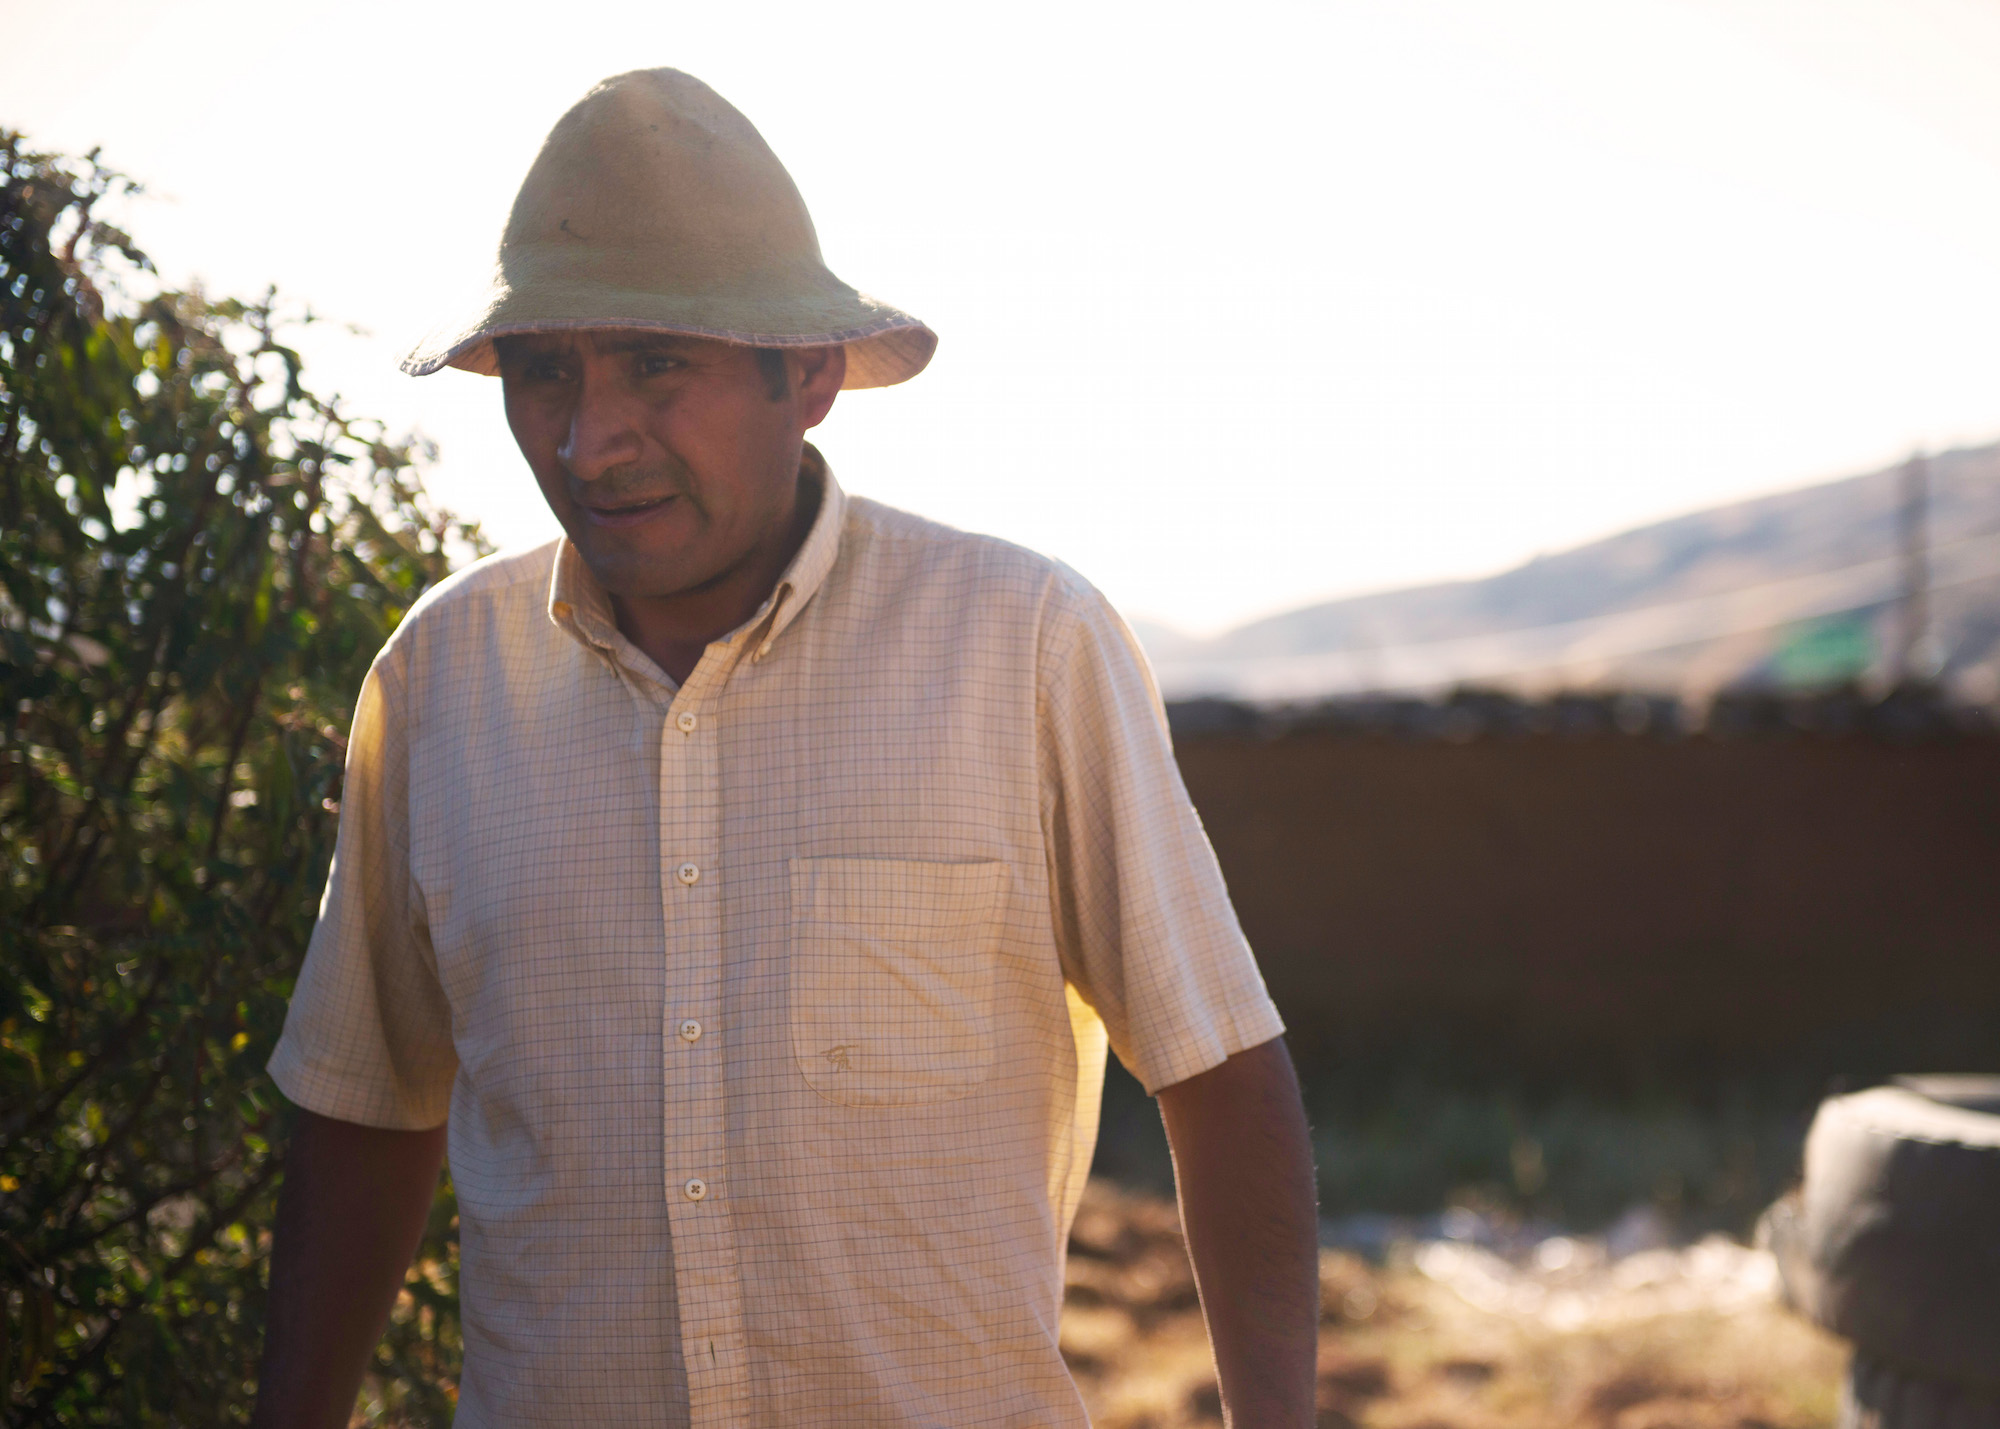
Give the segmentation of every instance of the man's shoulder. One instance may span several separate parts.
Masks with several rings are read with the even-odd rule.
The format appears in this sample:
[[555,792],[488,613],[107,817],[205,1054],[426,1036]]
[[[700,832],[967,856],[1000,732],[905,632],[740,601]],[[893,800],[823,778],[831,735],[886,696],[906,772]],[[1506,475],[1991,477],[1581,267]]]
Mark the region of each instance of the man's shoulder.
[[430,588],[412,605],[383,649],[384,658],[408,661],[420,649],[443,651],[461,634],[490,624],[496,616],[531,613],[545,602],[560,542],[559,538],[528,549],[502,552],[476,560]]
[[848,504],[842,552],[851,555],[856,579],[901,588],[916,584],[932,588],[951,587],[991,600],[1012,597],[1040,605],[1052,601],[1065,607],[1096,596],[1090,584],[1062,562],[1002,538],[970,532],[868,498],[851,497]]
[[1128,625],[1101,592],[1065,563],[1003,539],[970,533],[871,500],[851,499],[843,539],[843,560],[850,562],[842,598],[857,626],[890,640],[904,639],[980,663],[1018,661],[1010,669],[1044,689],[1088,685],[1101,691],[1117,687],[1134,693],[1131,709],[1161,720],[1149,662]]

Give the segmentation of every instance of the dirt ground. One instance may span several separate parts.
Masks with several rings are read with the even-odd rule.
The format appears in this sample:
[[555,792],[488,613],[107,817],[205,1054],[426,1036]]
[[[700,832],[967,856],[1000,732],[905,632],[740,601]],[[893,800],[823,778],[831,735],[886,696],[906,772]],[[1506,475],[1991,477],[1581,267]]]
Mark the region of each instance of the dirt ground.
[[[1341,1252],[1322,1252],[1319,1429],[1822,1429],[1832,1423],[1846,1353],[1840,1343],[1779,1307],[1770,1296],[1756,1253],[1720,1242],[1618,1262],[1592,1261],[1589,1245],[1563,1241],[1520,1269],[1475,1249],[1442,1243],[1392,1254],[1382,1267]],[[1093,1181],[1077,1218],[1069,1252],[1062,1346],[1099,1429],[1172,1429],[1221,1423],[1212,1362],[1173,1203]]]

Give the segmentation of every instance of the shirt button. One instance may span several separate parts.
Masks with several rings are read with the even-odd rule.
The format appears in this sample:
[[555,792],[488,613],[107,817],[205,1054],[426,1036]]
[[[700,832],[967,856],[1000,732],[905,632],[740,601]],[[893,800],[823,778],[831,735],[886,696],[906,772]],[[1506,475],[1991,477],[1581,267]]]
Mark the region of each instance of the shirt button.
[[697,716],[691,711],[683,711],[677,715],[675,722],[678,729],[685,734],[690,734],[696,729],[698,722]]
[[690,1043],[697,1041],[703,1033],[702,1024],[697,1020],[691,1018],[682,1021],[679,1026],[679,1034],[682,1039]]
[[700,1201],[706,1197],[708,1189],[706,1183],[703,1179],[697,1177],[688,1179],[684,1186],[684,1195],[691,1201]]
[[691,886],[698,880],[700,873],[699,867],[690,861],[681,865],[676,871],[676,876],[682,884]]

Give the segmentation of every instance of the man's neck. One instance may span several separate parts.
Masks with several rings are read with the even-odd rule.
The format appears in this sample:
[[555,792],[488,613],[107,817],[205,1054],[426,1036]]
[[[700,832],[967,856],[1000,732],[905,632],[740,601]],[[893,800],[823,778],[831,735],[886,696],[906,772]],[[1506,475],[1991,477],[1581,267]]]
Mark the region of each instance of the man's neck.
[[633,596],[613,594],[610,599],[619,631],[678,684],[686,682],[709,644],[747,621],[768,597],[809,534],[823,498],[822,485],[801,475],[790,521],[769,541],[760,543],[740,563],[698,588],[664,596]]

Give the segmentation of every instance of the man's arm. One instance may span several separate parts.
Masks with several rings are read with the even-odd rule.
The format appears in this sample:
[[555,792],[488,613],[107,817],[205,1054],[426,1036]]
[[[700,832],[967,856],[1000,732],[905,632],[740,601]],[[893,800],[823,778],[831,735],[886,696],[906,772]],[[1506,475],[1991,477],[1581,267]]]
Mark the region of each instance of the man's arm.
[[1182,1218],[1214,1352],[1227,1423],[1234,1429],[1308,1429],[1313,1424],[1318,1298],[1316,1185],[1309,1138],[1296,1076],[1282,1038],[1236,1054],[1208,1071],[1160,1090],[1157,1096],[1173,1153]]
[[302,1111],[288,1150],[275,1232],[267,1309],[266,1340],[252,1429],[343,1429],[349,1421],[362,1377],[419,1242],[436,1187],[445,1145],[445,1128],[405,1132],[363,1126]]

